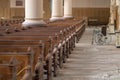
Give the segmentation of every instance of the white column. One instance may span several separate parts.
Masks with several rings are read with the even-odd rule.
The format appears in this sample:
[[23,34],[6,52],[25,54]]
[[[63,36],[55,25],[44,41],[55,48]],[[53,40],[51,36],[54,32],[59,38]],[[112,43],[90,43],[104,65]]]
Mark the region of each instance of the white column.
[[114,12],[114,8],[112,4],[110,7],[110,22],[108,23],[113,24],[114,24],[114,15],[115,17]]
[[116,5],[119,6],[119,0],[116,0]]
[[64,17],[67,18],[73,18],[72,13],[72,0],[64,0]]
[[110,12],[109,25],[108,24],[109,28],[109,33],[115,33],[115,26],[114,22],[115,18],[115,10],[116,0],[111,0],[110,3]]
[[110,2],[111,5],[116,5],[116,0],[111,0],[111,4]]
[[114,24],[114,16],[115,15],[111,14],[110,19],[110,24]]
[[52,0],[52,14],[50,20],[52,21],[63,20],[63,10],[62,12],[63,8],[62,10],[63,6],[62,8],[63,0]]
[[34,26],[38,26],[45,25],[45,22],[42,20],[43,16],[43,0],[25,0],[25,21],[23,23],[24,28],[25,27],[32,26],[30,27]]
[[110,3],[110,22],[108,23],[113,24],[114,24],[115,14],[115,12],[116,0],[111,0]]
[[119,20],[117,21],[119,21],[118,25],[119,23],[119,29],[117,30],[120,30],[120,1],[117,0],[118,5],[117,3],[118,6],[118,14]]

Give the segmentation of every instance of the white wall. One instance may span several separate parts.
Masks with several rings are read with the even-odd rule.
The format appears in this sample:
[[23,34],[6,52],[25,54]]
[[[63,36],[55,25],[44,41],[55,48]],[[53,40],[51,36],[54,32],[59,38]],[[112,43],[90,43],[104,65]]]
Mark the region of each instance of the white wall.
[[[110,6],[110,0],[73,0],[73,7],[90,7],[95,8],[93,7],[100,8],[98,7],[102,8],[105,8]],[[10,4],[11,8],[24,8],[25,4],[25,0],[20,0],[23,1],[23,6],[16,6],[15,3],[16,0],[10,0]]]
[[73,7],[83,7],[81,8],[85,7],[98,8],[108,8],[110,5],[110,0],[73,0]]

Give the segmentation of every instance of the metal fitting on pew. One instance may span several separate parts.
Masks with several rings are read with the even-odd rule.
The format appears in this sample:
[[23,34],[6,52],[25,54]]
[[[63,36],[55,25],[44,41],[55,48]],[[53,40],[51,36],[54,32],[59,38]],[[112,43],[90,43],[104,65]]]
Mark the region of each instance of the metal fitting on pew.
[[42,57],[38,57],[38,61],[36,65],[35,66],[35,73],[34,80],[43,80],[44,71],[43,66],[43,61]]
[[26,72],[22,78],[21,80],[32,80],[32,75],[31,70],[31,66],[27,66],[26,68]]

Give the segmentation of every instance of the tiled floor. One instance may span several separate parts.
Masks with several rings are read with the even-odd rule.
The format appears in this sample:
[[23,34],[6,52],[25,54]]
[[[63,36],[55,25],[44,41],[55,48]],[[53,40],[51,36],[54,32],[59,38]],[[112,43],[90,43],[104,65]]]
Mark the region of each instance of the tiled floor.
[[120,76],[119,78],[120,72],[119,74],[120,70],[119,71],[120,67],[120,49],[115,47],[114,43],[113,45],[106,45],[102,46],[94,45],[91,44],[92,40],[92,37],[93,29],[87,28],[84,34],[80,40],[79,43],[76,44],[76,47],[70,56],[67,60],[67,62],[65,63],[63,68],[59,70],[59,75],[52,80],[120,80]]

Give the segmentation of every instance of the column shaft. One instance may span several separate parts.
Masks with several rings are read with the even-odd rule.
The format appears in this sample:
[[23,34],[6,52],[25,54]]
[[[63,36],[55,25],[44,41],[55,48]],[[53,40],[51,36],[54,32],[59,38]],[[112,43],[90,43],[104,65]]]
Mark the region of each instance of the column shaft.
[[62,12],[63,8],[62,10],[63,6],[62,8],[63,2],[63,0],[52,0],[52,15],[50,19],[51,21],[62,20],[63,20],[63,10]]
[[109,32],[111,33],[115,33],[115,22],[114,24],[115,16],[115,10],[116,0],[110,0],[110,12],[109,25]]
[[118,17],[117,15],[118,19],[118,30],[120,30],[120,1],[117,0],[118,10]]
[[64,17],[67,18],[73,18],[72,13],[72,0],[64,0]]
[[109,24],[114,24],[115,16],[116,15],[115,12],[116,0],[111,0],[110,3],[110,20]]
[[43,0],[25,0],[25,21],[23,22],[23,26],[27,27],[28,26],[40,26],[45,24],[46,23],[42,20],[43,16]]
[[113,24],[114,24],[115,15],[114,12],[115,10],[113,9],[115,9],[113,5],[111,5],[110,8],[110,22],[108,23]]

